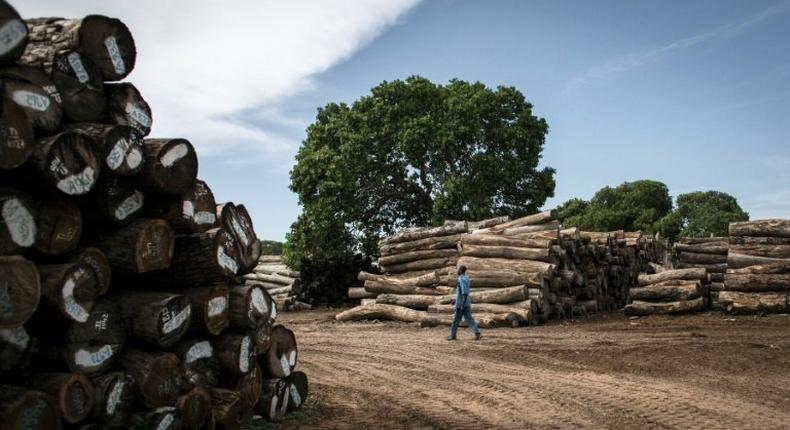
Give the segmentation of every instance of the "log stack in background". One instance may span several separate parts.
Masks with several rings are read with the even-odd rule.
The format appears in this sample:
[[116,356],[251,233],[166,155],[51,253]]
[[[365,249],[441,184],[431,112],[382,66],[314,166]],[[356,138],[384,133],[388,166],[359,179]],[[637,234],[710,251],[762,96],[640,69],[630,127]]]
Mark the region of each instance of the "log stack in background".
[[661,258],[662,251],[652,237],[646,237],[637,232],[616,232],[602,233],[582,232],[575,228],[562,228],[556,218],[556,211],[551,210],[513,220],[503,217],[474,222],[448,221],[438,227],[407,229],[381,241],[379,264],[382,274],[360,273],[359,280],[365,283],[363,288],[349,288],[348,298],[361,300],[361,306],[339,314],[337,320],[372,318],[391,319],[431,325],[451,324],[457,267],[466,265],[472,286],[472,307],[478,321],[483,327],[531,325],[553,318],[560,318],[603,310],[620,309],[627,301],[628,287],[647,264]]
[[731,313],[782,313],[790,311],[790,220],[775,219],[729,223],[729,248],[727,258],[727,269],[723,290],[712,294],[718,302],[721,309]]
[[46,18],[23,21],[8,4],[0,0],[0,78],[3,98],[0,113],[0,408],[0,428],[53,428],[95,425],[99,428],[238,428],[248,424],[254,412],[274,420],[305,402],[308,379],[297,371],[297,343],[291,331],[275,323],[276,307],[265,285],[244,282],[244,276],[257,265],[261,247],[244,204],[216,204],[209,185],[197,179],[198,159],[192,144],[184,139],[148,139],[153,111],[133,84],[119,81],[133,70],[137,53],[130,30],[118,19],[94,15],[79,19]]
[[631,303],[625,306],[624,311],[626,315],[634,315],[638,316],[656,314],[671,314],[695,312],[704,310],[707,306],[708,288],[708,276],[705,268],[690,268],[686,269],[673,269],[663,270],[653,274],[639,274],[638,283],[630,289]]
[[281,256],[277,255],[261,255],[255,268],[248,274],[244,276],[248,284],[257,284],[265,287],[280,310],[284,311],[299,310],[309,310],[313,306],[297,300],[296,298],[300,291],[301,282],[299,273],[286,266]]
[[688,268],[704,268],[708,275],[711,307],[715,309],[719,309],[718,296],[717,292],[724,290],[724,279],[727,268],[728,237],[710,237],[708,238],[681,238],[680,242],[676,244],[674,248],[677,255],[677,262],[674,267],[681,269]]

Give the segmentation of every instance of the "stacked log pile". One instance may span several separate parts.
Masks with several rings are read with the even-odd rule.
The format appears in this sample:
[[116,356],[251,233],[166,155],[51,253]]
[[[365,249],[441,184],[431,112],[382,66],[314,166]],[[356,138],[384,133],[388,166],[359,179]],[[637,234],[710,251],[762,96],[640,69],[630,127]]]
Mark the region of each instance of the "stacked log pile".
[[252,272],[244,276],[247,284],[257,284],[263,286],[271,296],[273,301],[277,304],[278,308],[284,311],[301,310],[308,310],[313,307],[306,303],[300,301],[296,298],[300,291],[301,282],[299,273],[286,266],[281,256],[277,255],[261,255],[258,260],[258,264],[253,268]]
[[625,315],[634,315],[669,314],[686,313],[704,310],[707,306],[708,284],[708,276],[705,268],[690,268],[686,269],[677,269],[663,270],[653,274],[639,274],[638,283],[630,289],[630,296],[632,300],[624,309]]
[[727,268],[723,290],[712,293],[718,302],[721,309],[731,313],[782,313],[790,311],[790,220],[776,219],[742,222],[729,223],[729,247],[727,257]]
[[471,280],[473,311],[484,327],[530,325],[551,319],[622,307],[626,303],[629,282],[634,282],[641,268],[660,254],[653,240],[638,233],[598,233],[582,232],[575,228],[562,228],[556,218],[556,211],[551,210],[513,220],[503,217],[474,222],[448,221],[438,227],[407,229],[381,241],[379,264],[382,274],[360,273],[359,278],[365,286],[349,289],[348,298],[361,300],[361,306],[339,314],[337,320],[373,318],[415,322],[428,326],[451,323],[457,267],[466,266]]
[[674,245],[677,256],[676,268],[704,268],[707,272],[710,283],[709,289],[711,293],[710,302],[711,306],[715,309],[719,309],[718,296],[717,292],[724,290],[724,279],[727,268],[728,237],[710,237],[708,238],[681,238],[680,242]]
[[0,116],[0,312],[0,428],[238,428],[247,424],[255,411],[271,420],[301,405],[307,394],[307,377],[294,370],[298,359],[294,334],[276,322],[276,308],[265,286],[242,282],[259,261],[260,245],[244,205],[216,204],[209,185],[197,179],[198,161],[192,144],[185,139],[147,139],[152,123],[151,109],[132,83],[120,82],[134,67],[136,51],[131,33],[120,20],[94,15],[79,19],[50,18],[23,21],[9,4],[0,0],[0,78],[3,98]]

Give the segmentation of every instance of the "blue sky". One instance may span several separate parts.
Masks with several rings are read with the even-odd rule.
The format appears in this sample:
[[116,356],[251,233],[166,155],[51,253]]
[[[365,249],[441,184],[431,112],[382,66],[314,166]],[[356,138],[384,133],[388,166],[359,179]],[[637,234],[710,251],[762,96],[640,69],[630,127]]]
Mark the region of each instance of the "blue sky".
[[[157,40],[156,24],[136,16],[134,9],[113,8],[97,0],[85,0],[61,13],[82,13],[89,6],[127,19],[141,44],[139,80],[160,105],[168,135],[183,130],[201,153],[201,177],[211,185],[219,199],[245,203],[252,213],[259,236],[280,241],[299,212],[296,196],[288,191],[288,171],[317,107],[333,101],[353,102],[383,80],[401,79],[417,73],[441,84],[453,78],[518,87],[534,105],[534,111],[551,125],[541,163],[557,168],[555,196],[545,206],[553,207],[572,197],[590,198],[598,188],[644,178],[664,181],[673,196],[685,192],[714,189],[733,194],[753,218],[790,217],[790,1],[493,1],[427,0],[344,2],[341,16],[328,15],[333,2],[296,2],[301,8],[289,9],[276,2],[240,2],[233,14],[250,15],[246,7],[262,9],[263,15],[276,15],[283,26],[272,25],[248,35],[246,53],[279,45],[265,58],[234,57],[227,63],[206,61],[206,68],[224,66],[231,86],[226,110],[192,114],[202,120],[194,123],[169,114],[169,102],[184,95],[156,92],[166,83],[143,58],[178,64],[188,56],[172,53],[195,43],[189,36],[167,50]],[[186,88],[210,92],[220,72],[187,83]],[[230,22],[205,27],[201,34],[209,41],[213,32],[234,31]],[[56,1],[34,1],[29,13],[61,7]],[[189,135],[219,117],[225,119],[221,127]],[[252,69],[255,73],[236,73],[233,67]],[[168,25],[168,35],[180,31]],[[150,2],[155,10],[161,2]]]

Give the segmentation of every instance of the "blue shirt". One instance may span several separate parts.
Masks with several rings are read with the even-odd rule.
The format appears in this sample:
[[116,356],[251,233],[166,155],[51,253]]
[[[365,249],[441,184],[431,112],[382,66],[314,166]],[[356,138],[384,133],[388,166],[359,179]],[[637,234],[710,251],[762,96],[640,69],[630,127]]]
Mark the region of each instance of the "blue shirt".
[[464,274],[458,276],[456,284],[456,308],[463,308],[471,306],[471,299],[469,295],[470,291],[471,282],[468,276]]

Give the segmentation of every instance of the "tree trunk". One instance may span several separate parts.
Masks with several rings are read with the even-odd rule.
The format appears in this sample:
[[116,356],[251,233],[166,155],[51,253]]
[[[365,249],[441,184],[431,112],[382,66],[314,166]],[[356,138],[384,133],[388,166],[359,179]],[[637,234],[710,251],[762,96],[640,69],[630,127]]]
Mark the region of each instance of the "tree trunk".
[[308,386],[308,379],[305,373],[297,371],[285,378],[285,382],[288,388],[289,393],[288,398],[288,410],[291,411],[299,409],[303,405],[307,398],[309,393]]
[[701,296],[702,292],[702,287],[699,281],[683,281],[671,280],[636,288],[631,288],[629,292],[630,296],[633,300],[655,300],[674,301],[683,300],[683,301],[695,299]]
[[720,291],[718,295],[719,306],[727,312],[734,314],[765,313],[785,313],[790,311],[790,299],[787,291],[779,292],[752,292]]
[[269,294],[265,289],[258,285],[252,284],[253,285],[234,286],[230,288],[229,305],[229,319],[231,327],[241,330],[250,330],[267,325],[271,325],[277,316],[277,310]]
[[220,379],[219,364],[216,352],[211,344],[209,340],[199,339],[182,339],[170,348],[169,351],[175,354],[179,359],[181,363],[187,387],[195,386],[208,387],[218,384]]
[[349,287],[347,295],[349,299],[354,300],[358,299],[371,298],[376,298],[378,294],[374,293],[368,292],[362,287]]
[[62,417],[67,422],[73,424],[77,423],[83,420],[90,414],[93,404],[93,387],[91,381],[83,375],[79,373],[39,373],[32,375],[29,379],[29,383],[31,387],[51,395],[55,398]]
[[453,235],[468,232],[468,226],[466,221],[461,221],[454,224],[435,227],[408,229],[404,230],[381,241],[379,245],[389,245],[399,243],[415,241],[428,238]]
[[70,130],[56,135],[39,139],[31,157],[31,163],[39,174],[49,183],[67,195],[74,196],[84,195],[91,191],[96,184],[100,168],[98,160],[94,152],[92,139],[82,134]]
[[267,379],[263,381],[261,398],[259,402],[256,406],[256,412],[260,414],[269,421],[274,422],[279,420],[284,416],[288,409],[290,393],[290,389],[288,384],[284,378],[275,378],[273,379]]
[[458,267],[465,265],[471,277],[477,271],[496,271],[501,270],[531,273],[540,273],[544,275],[553,274],[556,269],[555,265],[545,262],[529,260],[513,260],[498,258],[461,257],[458,261]]
[[536,248],[526,248],[502,246],[465,245],[460,255],[465,256],[489,258],[499,258],[521,260],[534,260],[552,263],[556,263],[556,258],[553,258],[549,248],[540,249]]
[[413,294],[434,295],[438,296],[448,294],[449,289],[444,287],[422,287],[410,285],[402,285],[387,283],[382,283],[378,281],[365,281],[365,290],[370,293],[383,294]]
[[134,221],[141,212],[145,202],[145,195],[135,187],[134,183],[128,178],[106,174],[101,177],[90,198],[85,205],[87,215],[101,225],[116,226],[126,225]]
[[[482,220],[478,221],[468,222],[468,230],[470,231],[487,228],[506,223],[510,222],[511,220],[509,216],[505,215],[506,216],[501,216]],[[445,221],[445,225],[450,224],[457,221]]]
[[487,228],[474,230],[471,234],[499,234],[507,229],[544,224],[556,220],[557,214],[556,210],[552,209],[552,210],[541,212],[523,217]]
[[244,427],[249,424],[252,418],[252,411],[244,409],[241,395],[238,391],[216,388],[211,389],[212,409],[216,424],[217,430],[234,430]]
[[216,226],[216,216],[215,212],[216,204],[212,191],[204,181],[198,180],[186,192],[178,196],[153,195],[147,200],[145,210],[147,215],[167,220],[177,233],[196,233],[205,231]]
[[176,430],[182,430],[182,421],[178,408],[171,406],[135,412],[129,420],[129,428],[136,429]]
[[188,331],[192,312],[189,298],[181,295],[152,291],[120,291],[113,293],[110,297],[114,302],[120,304],[121,312],[129,330],[130,337],[135,340],[143,342],[162,348],[170,346],[177,342]]
[[123,427],[127,422],[131,413],[134,401],[134,397],[133,386],[134,382],[129,374],[122,372],[113,372],[93,379],[92,381],[94,388],[93,407],[91,416],[92,420],[100,422],[111,428],[116,428]]
[[67,124],[64,129],[76,131],[86,134],[93,139],[97,156],[101,161],[101,170],[120,176],[128,176],[135,175],[142,169],[144,160],[143,149],[143,138],[137,130],[129,126],[92,123]]
[[262,372],[258,364],[254,362],[249,372],[234,378],[229,378],[223,387],[229,389],[240,392],[242,405],[245,410],[253,410],[260,398],[262,389],[263,379]]
[[0,30],[2,31],[3,39],[2,45],[0,45],[0,65],[13,64],[23,53],[28,42],[28,31],[25,23],[15,9],[4,0],[0,4]]
[[[157,219],[139,218],[128,225],[112,232],[100,233],[91,238],[90,242],[104,252],[114,270],[120,273],[142,273],[169,268],[174,255],[174,233],[165,220]],[[196,260],[195,264],[200,264]]]
[[705,269],[709,273],[723,273],[727,270],[728,264],[726,263],[712,264],[690,263],[678,262],[675,266],[676,269]]
[[269,350],[264,354],[258,356],[258,362],[265,378],[281,378],[290,375],[293,371],[297,363],[298,353],[296,339],[292,331],[281,325],[276,325],[272,328],[271,337],[271,344]]
[[379,304],[368,304],[355,307],[339,313],[335,317],[337,321],[351,321],[365,319],[384,319],[405,322],[418,322],[425,326],[435,326],[440,324],[440,321],[435,317],[423,311],[419,311],[395,305]]
[[762,237],[740,236],[729,236],[729,245],[749,245],[753,246],[762,245],[790,245],[790,237]]
[[683,301],[663,302],[658,303],[656,302],[634,301],[633,303],[626,305],[624,311],[627,316],[635,315],[670,314],[694,312],[704,310],[705,306],[704,298],[701,297],[696,299]]
[[138,186],[147,193],[172,195],[176,196],[186,193],[195,186],[197,178],[198,162],[195,150],[190,142],[184,139],[145,139],[143,149],[145,161],[142,170],[135,178]]
[[382,275],[373,274],[363,271],[358,274],[357,280],[365,282],[370,281],[374,281],[379,284],[384,285],[407,286],[411,286],[426,287],[438,285],[440,279],[436,271],[432,271],[423,275],[407,278],[398,278]]
[[181,386],[181,380],[180,362],[174,354],[162,352],[146,352],[132,348],[126,348],[123,353],[120,361],[121,367],[129,372],[135,382],[136,395],[141,404],[148,408],[156,408],[174,405],[178,397]]
[[134,85],[127,82],[122,83],[110,84],[105,84],[105,91],[107,99],[107,106],[106,115],[102,122],[118,125],[130,126],[139,132],[142,137],[146,136],[151,132],[152,118],[152,113],[149,105]]
[[214,228],[202,233],[176,235],[173,259],[171,269],[165,278],[164,282],[176,288],[180,288],[224,282],[238,275],[242,271],[241,260],[236,239],[225,228]]
[[[517,316],[519,321],[528,323],[533,320],[533,311],[530,309],[531,305],[523,307],[520,305],[515,306],[511,305],[506,305],[482,303],[472,303],[472,309],[473,313],[508,314],[512,314]],[[446,304],[444,305],[433,304],[427,308],[427,313],[434,313],[455,314],[455,306]]]
[[[529,299],[529,294],[525,285],[512,287],[495,289],[490,289],[479,291],[473,291],[469,294],[472,303],[481,303],[504,304],[523,301]],[[441,298],[440,304],[455,304],[455,295],[448,295]]]
[[24,110],[8,97],[0,93],[2,97],[2,108],[0,118],[0,169],[11,169],[16,168],[24,164],[31,155],[34,149],[35,142],[33,128]]
[[446,236],[428,237],[411,241],[388,244],[390,243],[381,244],[379,248],[379,252],[381,256],[385,256],[408,252],[456,248],[458,240],[466,235],[466,233],[454,234]]
[[196,332],[205,333],[211,335],[219,335],[229,324],[229,290],[228,286],[221,284],[216,285],[190,288],[179,290],[179,293],[190,299],[192,311],[191,326]]
[[741,254],[754,256],[776,258],[783,258],[787,259],[790,258],[790,245],[772,245],[762,244],[758,245],[754,244],[748,244],[740,245],[734,244],[730,246],[730,252],[737,254]]
[[0,385],[0,428],[7,429],[58,429],[61,425],[58,407],[55,400],[49,395],[40,391],[22,387],[7,385]]
[[242,375],[248,373],[251,369],[254,363],[255,357],[255,343],[250,335],[226,332],[212,339],[212,343],[219,362],[224,371],[233,375]]
[[33,67],[13,66],[0,69],[0,78],[3,84],[4,96],[13,102],[24,111],[33,128],[49,133],[56,131],[60,126],[63,114],[62,105],[62,99],[51,79],[40,69]]
[[404,294],[379,294],[376,298],[376,303],[403,306],[414,309],[418,309],[422,310],[426,309],[431,305],[438,303],[441,296],[432,295]]
[[34,355],[37,349],[36,342],[28,333],[24,326],[6,329],[0,329],[0,380],[6,381],[13,380],[21,380],[26,376],[32,365]]
[[388,267],[395,266],[405,263],[431,259],[446,259],[458,256],[458,251],[455,249],[437,249],[435,250],[423,250],[407,252],[380,257],[378,261],[379,265]]
[[720,241],[692,244],[681,243],[675,244],[675,249],[682,252],[684,252],[724,255],[726,256],[728,249],[728,243],[726,238]]
[[559,227],[559,221],[552,221],[544,224],[528,225],[509,228],[500,232],[504,236],[517,236],[526,234],[539,232],[546,231],[550,231],[554,232],[558,231]]
[[681,252],[679,259],[681,262],[693,264],[719,264],[726,263],[727,259],[727,255],[702,253],[685,252]]
[[790,263],[790,258],[777,258],[756,256],[741,254],[731,251],[727,257],[727,268],[736,269],[757,265],[764,265],[774,263]]
[[638,277],[638,285],[643,286],[662,282],[672,280],[706,280],[706,272],[704,268],[690,268],[686,269],[667,270],[663,272],[650,275],[644,274],[640,274]]
[[211,421],[212,407],[212,402],[210,392],[204,388],[200,387],[195,387],[178,398],[176,405],[184,428],[189,429],[198,429],[207,428],[206,424]]
[[48,303],[58,308],[69,321],[82,322],[87,322],[98,294],[98,283],[93,270],[89,265],[82,263],[64,263],[66,264],[38,265],[38,271],[41,277],[41,290]]
[[790,238],[790,220],[776,219],[768,219],[764,220],[760,220],[730,223],[729,228],[729,236],[746,236],[769,237],[773,237]]
[[0,328],[7,329],[19,327],[28,321],[38,306],[42,288],[39,273],[34,264],[20,256],[0,256]]
[[492,247],[495,246],[501,246],[519,248],[548,248],[552,245],[552,240],[542,238],[520,239],[490,234],[473,234],[471,235],[465,235],[460,238],[460,248],[463,249],[468,245],[480,245]]

